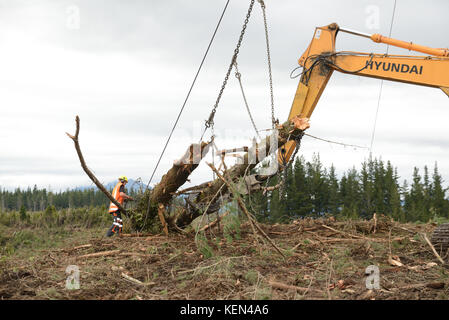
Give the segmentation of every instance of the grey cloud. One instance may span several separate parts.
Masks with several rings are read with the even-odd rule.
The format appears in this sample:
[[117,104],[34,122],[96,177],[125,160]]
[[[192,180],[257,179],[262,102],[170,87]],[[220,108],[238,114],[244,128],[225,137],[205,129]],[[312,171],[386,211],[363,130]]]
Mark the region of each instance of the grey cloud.
[[[43,117],[53,120],[46,125],[62,134],[60,123],[68,123],[67,132],[73,130],[73,118],[78,111],[82,120],[82,134],[91,166],[99,169],[104,155],[92,143],[113,139],[119,126],[124,133],[120,141],[127,141],[129,145],[124,148],[129,155],[122,166],[134,167],[146,173],[152,169],[175,119],[225,2],[205,0],[185,1],[122,1],[114,0],[12,1],[0,0],[0,37],[16,31],[32,36],[36,43],[73,53],[106,60],[114,55],[116,65],[127,59],[149,68],[141,71],[146,75],[140,79],[132,79],[133,75],[116,72],[118,65],[110,66],[110,76],[120,79],[110,84],[110,88],[83,88],[82,79],[67,88],[56,87],[67,79],[58,79],[47,84],[11,83],[7,75],[0,78],[0,90],[13,90],[17,96],[30,96],[40,103],[38,108],[30,105],[30,116],[45,122]],[[294,0],[266,0],[275,86],[276,115],[283,121],[289,110],[298,79],[290,80],[288,75],[311,40],[315,27],[337,22],[342,26],[370,33],[378,32],[388,36],[393,4],[391,0],[336,1],[320,0],[305,4]],[[351,143],[366,145],[370,137],[377,99],[379,84],[377,80],[335,74],[322,98],[312,121],[311,134]],[[193,136],[193,125],[195,121],[202,123],[207,117],[214,102],[238,38],[249,1],[231,1],[222,25],[174,136],[166,157],[169,164],[185,146],[179,146]],[[255,119],[260,128],[270,127],[268,85],[265,46],[260,6],[256,3],[239,56],[239,64]],[[393,37],[435,47],[449,46],[443,33],[449,23],[446,17],[449,7],[448,1],[399,1],[393,31]],[[225,127],[235,131],[251,128],[236,82],[232,74],[217,113],[217,131],[223,135]],[[24,170],[32,177],[32,169],[52,175],[71,175],[78,171],[83,176],[75,157],[71,158],[69,166],[57,164],[63,160],[60,154],[43,156],[40,161],[29,155],[0,162],[0,166],[12,173]],[[389,137],[390,132],[378,131],[375,146],[388,143],[407,147],[412,144],[417,148],[429,146],[447,148],[447,139],[423,137],[404,129],[405,134]],[[366,39],[340,34],[337,41],[337,49],[384,53],[386,46],[373,43]],[[344,118],[356,103],[366,110],[363,120],[359,112],[354,122],[367,123],[357,133],[351,127],[339,128],[324,116],[330,114]],[[380,8],[380,29],[370,30],[366,28],[366,7],[375,4]],[[76,4],[80,10],[80,30],[69,30],[65,25],[67,17],[66,8]],[[91,66],[82,70],[86,79],[104,79],[95,75],[102,70]],[[311,140],[307,146],[329,152]],[[390,53],[409,54],[408,51],[390,48]],[[101,174],[112,174],[106,163]],[[384,96],[390,85],[384,84]],[[127,84],[130,88],[125,92],[120,92]],[[343,160],[349,162],[356,158],[348,157]],[[27,78],[26,70],[22,70],[23,78]],[[65,153],[72,149],[60,148]],[[149,81],[146,89],[142,82]],[[11,132],[21,137],[21,132]],[[151,79],[159,85],[150,84]],[[19,66],[21,61],[12,61]]]

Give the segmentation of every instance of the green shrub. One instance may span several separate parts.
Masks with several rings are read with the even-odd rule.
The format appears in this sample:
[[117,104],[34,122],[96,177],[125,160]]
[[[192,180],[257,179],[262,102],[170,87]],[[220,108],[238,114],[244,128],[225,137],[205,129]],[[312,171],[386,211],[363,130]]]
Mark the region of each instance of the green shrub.
[[111,216],[105,207],[95,207],[57,210],[52,204],[43,211],[33,212],[27,212],[24,206],[20,208],[22,209],[18,212],[13,211],[9,212],[0,212],[0,224],[9,227],[22,227],[27,226],[37,228],[52,228],[66,226],[77,226],[85,228],[105,227],[112,222]]
[[195,238],[195,241],[197,248],[206,260],[214,256],[214,252],[211,246],[210,246],[206,237],[203,233],[198,233]]
[[43,220],[44,224],[48,227],[52,227],[52,226],[56,225],[57,218],[57,214],[56,209],[53,205],[51,205],[47,207],[43,214]]
[[433,218],[430,219],[429,223],[436,223],[438,225],[442,224],[447,223],[449,222],[449,218],[439,216],[435,215],[434,214]]
[[20,216],[20,219],[22,222],[29,223],[29,217],[27,213],[26,208],[24,205],[22,205],[19,212]]
[[6,226],[10,226],[8,227],[14,226],[19,224],[20,220],[19,213],[15,212],[5,212],[0,215],[0,223]]
[[4,236],[0,236],[1,252],[4,254],[10,254],[14,253],[17,249],[27,247],[34,247],[36,242],[38,242],[41,240],[30,230],[21,230],[13,233],[11,237]]

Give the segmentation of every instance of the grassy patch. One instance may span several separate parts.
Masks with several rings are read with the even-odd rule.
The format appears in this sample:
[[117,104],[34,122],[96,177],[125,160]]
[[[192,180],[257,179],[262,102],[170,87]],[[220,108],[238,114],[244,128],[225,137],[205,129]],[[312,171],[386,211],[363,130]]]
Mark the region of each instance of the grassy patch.
[[63,227],[55,227],[51,229],[47,229],[46,227],[40,228],[22,227],[24,228],[8,228],[2,227],[0,231],[0,254],[7,256],[24,256],[34,260],[34,256],[38,255],[40,250],[63,247],[67,242],[80,241],[85,241],[86,238],[89,238],[93,235],[102,235],[105,230],[101,228],[93,229],[86,229],[81,232],[70,227]]
[[249,283],[254,285],[255,284],[257,283],[259,276],[259,275],[258,271],[254,270],[250,270],[244,275],[244,279],[248,281]]

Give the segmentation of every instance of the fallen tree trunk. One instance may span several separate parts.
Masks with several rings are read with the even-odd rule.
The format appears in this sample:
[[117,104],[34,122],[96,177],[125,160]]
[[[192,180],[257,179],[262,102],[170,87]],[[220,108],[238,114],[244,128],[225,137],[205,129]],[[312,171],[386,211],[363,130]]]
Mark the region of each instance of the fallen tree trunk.
[[[228,194],[228,186],[219,178],[196,187],[188,188],[192,190],[198,190],[193,200],[186,201],[186,205],[175,213],[166,210],[171,203],[176,191],[185,183],[207,153],[213,141],[191,145],[182,158],[174,162],[172,168],[164,175],[159,183],[151,190],[147,190],[134,211],[129,213],[119,204],[97,179],[87,166],[82,155],[78,139],[80,118],[76,116],[76,132],[74,136],[66,133],[74,142],[82,167],[86,173],[102,192],[126,214],[129,214],[133,228],[142,230],[146,227],[153,226],[159,217],[160,225],[167,231],[167,227],[181,232],[183,227],[189,224],[205,210],[209,213],[218,211],[218,194]],[[226,180],[235,183],[269,155],[288,142],[294,140],[299,142],[309,125],[308,119],[296,117],[278,126],[272,135],[267,137],[258,144],[254,143],[236,164],[229,169],[225,168],[224,176]]]
[[[235,182],[240,178],[244,176],[268,155],[272,153],[289,141],[295,140],[299,142],[305,130],[310,126],[307,118],[299,118],[297,117],[278,126],[276,130],[272,135],[268,136],[258,144],[254,144],[243,156],[241,161],[229,169],[225,170],[224,176],[228,181]],[[187,181],[190,174],[198,165],[204,154],[203,150],[208,150],[209,144],[203,142],[200,149],[202,154],[194,153],[195,145],[190,146],[189,150],[180,161],[174,163],[173,167],[164,175],[159,184],[156,185],[149,197],[149,202],[147,196],[143,201],[148,202],[143,204],[147,212],[147,217],[157,215],[157,206],[160,204],[166,206],[170,203],[178,188],[180,187]],[[203,214],[202,210],[206,207],[208,208],[208,213],[216,212],[220,207],[214,205],[219,199],[217,196],[218,193],[226,194],[229,190],[225,183],[219,178],[214,180],[186,190],[195,190],[196,196],[192,199],[186,201],[185,207],[170,217],[166,210],[165,220],[171,228],[182,228],[191,223],[194,219]],[[192,161],[185,163],[187,159]]]
[[169,205],[176,191],[187,181],[190,175],[198,166],[201,160],[208,152],[212,141],[208,142],[201,142],[201,144],[192,144],[185,153],[179,160],[174,161],[173,165],[160,181],[150,192],[148,189],[144,196],[138,205],[137,211],[132,219],[134,227],[142,229],[155,223],[155,218],[158,217],[164,233],[168,234],[168,227],[180,231],[165,208]]
[[[270,153],[270,149],[274,151],[281,147],[290,140],[294,140],[301,137],[303,132],[309,127],[308,119],[305,118],[301,119],[295,118],[291,121],[288,121],[277,127],[278,131],[267,137],[259,144],[252,147],[244,154],[242,163],[237,164],[225,172],[225,178],[235,182],[241,177],[243,176],[252,169]],[[220,188],[223,183],[220,179],[215,179],[208,188],[203,190],[198,196],[195,202],[203,202],[208,200]],[[273,142],[277,145],[273,148],[271,145]]]
[[165,206],[168,205],[172,198],[174,193],[187,181],[189,176],[198,166],[202,158],[206,155],[209,150],[211,142],[202,142],[201,145],[197,144],[192,144],[181,159],[175,161],[171,169],[164,175],[159,183],[154,188],[151,195],[150,200],[151,203],[159,203]]

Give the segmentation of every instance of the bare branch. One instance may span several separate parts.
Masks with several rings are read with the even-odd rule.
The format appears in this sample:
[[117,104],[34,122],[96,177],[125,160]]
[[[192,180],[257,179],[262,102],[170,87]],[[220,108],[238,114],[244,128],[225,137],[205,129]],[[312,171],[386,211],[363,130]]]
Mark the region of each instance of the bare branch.
[[121,211],[123,213],[126,215],[128,214],[124,207],[113,197],[110,193],[99,181],[86,165],[83,155],[80,148],[79,142],[80,120],[78,116],[76,116],[76,132],[74,137],[68,133],[66,133],[73,141],[82,167],[85,172],[89,177],[95,184]]
[[441,257],[437,252],[434,247],[429,240],[425,233],[422,233],[422,235],[425,240],[430,247],[432,251],[439,261],[443,264],[444,264],[444,260]]

